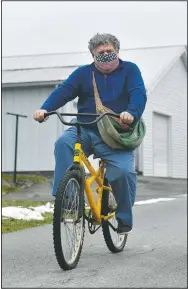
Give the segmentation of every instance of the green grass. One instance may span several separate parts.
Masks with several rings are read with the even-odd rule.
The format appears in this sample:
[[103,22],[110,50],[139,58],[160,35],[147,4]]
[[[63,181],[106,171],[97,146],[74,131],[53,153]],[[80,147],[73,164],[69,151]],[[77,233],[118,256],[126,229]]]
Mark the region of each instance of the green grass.
[[[48,202],[46,201],[39,201],[23,200],[2,200],[2,207],[13,206],[21,206],[27,208],[31,206],[35,207],[36,206],[41,206],[46,204]],[[49,202],[52,204],[53,204],[53,202]]]
[[16,191],[20,190],[19,189],[19,187],[15,186],[10,186],[2,185],[2,192],[3,196],[4,194]]
[[19,175],[19,173],[16,177],[17,182],[16,186],[13,182],[13,175],[11,174],[2,174],[2,180],[6,181],[9,184],[7,185],[3,184],[2,187],[2,193],[3,195],[8,193],[13,192],[20,190],[23,185],[28,181],[34,184],[36,183],[40,183],[45,182],[48,180],[47,178],[35,175]]
[[24,229],[29,228],[40,226],[46,224],[51,224],[52,222],[53,217],[51,213],[46,213],[43,215],[44,219],[45,220],[38,221],[40,220],[33,220],[27,221],[23,220],[19,220],[11,218],[7,219],[2,219],[2,233],[6,233],[13,232]]
[[[2,217],[2,233],[6,233],[13,232],[27,228],[30,228],[40,226],[46,224],[50,224],[52,223],[53,215],[52,213],[45,213],[44,215],[43,213],[44,220],[29,220],[31,221],[12,219],[14,218],[8,218],[6,219]],[[31,206],[39,206],[44,205],[48,202],[44,202],[40,201],[39,202],[35,201],[31,201],[11,200],[2,200],[2,207],[13,206],[21,206],[27,208]]]
[[[16,177],[17,181],[26,181],[28,180],[34,182],[41,182],[39,183],[47,181],[47,178],[41,176],[33,175],[23,175],[19,174],[21,175],[18,174]],[[2,174],[2,179],[6,181],[13,181],[13,174]]]

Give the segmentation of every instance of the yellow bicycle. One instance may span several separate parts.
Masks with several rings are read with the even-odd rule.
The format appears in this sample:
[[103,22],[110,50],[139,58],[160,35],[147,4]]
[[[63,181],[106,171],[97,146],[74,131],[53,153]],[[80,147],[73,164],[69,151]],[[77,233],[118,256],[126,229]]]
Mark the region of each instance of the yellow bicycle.
[[[76,126],[77,130],[77,140],[75,144],[73,164],[70,166],[60,182],[57,192],[54,206],[53,227],[53,236],[55,253],[58,264],[64,270],[69,270],[74,268],[77,266],[81,253],[83,244],[85,229],[85,220],[87,220],[89,232],[93,235],[101,226],[103,233],[105,242],[109,250],[114,253],[120,252],[123,250],[127,240],[127,235],[119,235],[117,232],[117,222],[115,216],[115,207],[113,210],[109,205],[109,194],[112,190],[105,175],[105,162],[102,160],[99,161],[99,166],[98,170],[95,170],[82,150],[82,147],[80,139],[81,131],[81,126],[85,126],[93,124],[97,122],[106,115],[118,117],[120,116],[118,114],[106,113],[100,115],[98,114],[83,114],[61,113],[57,111],[53,111],[45,114],[45,118],[55,113],[63,124],[71,126]],[[89,123],[75,122],[66,122],[63,118],[63,116],[90,116],[97,117],[95,120]],[[89,209],[85,209],[85,200],[84,191],[86,194],[89,205]],[[94,193],[91,186],[93,182],[96,182],[97,186],[95,194]],[[90,177],[86,175],[85,169],[85,165],[90,173]]]

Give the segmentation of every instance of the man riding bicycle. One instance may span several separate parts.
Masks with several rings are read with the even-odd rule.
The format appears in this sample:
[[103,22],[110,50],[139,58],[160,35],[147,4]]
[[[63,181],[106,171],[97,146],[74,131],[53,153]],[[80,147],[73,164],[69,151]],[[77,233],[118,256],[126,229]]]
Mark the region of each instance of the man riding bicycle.
[[[101,102],[106,107],[112,111],[120,115],[120,122],[122,125],[130,125],[136,120],[140,119],[143,113],[147,99],[145,88],[141,73],[137,65],[131,62],[123,61],[119,58],[120,43],[116,37],[110,34],[96,34],[89,42],[89,49],[94,59],[93,63],[79,67],[60,85],[51,93],[40,109],[35,112],[33,117],[37,121],[44,121],[44,113],[59,109],[68,102],[78,97],[78,113],[96,113],[96,104],[94,95],[93,76],[94,75]],[[89,127],[82,127],[81,141],[83,150],[87,157],[93,154],[98,158],[103,159],[106,163],[106,176],[111,185],[117,203],[116,214],[116,218],[118,222],[118,233],[122,234],[130,232],[133,226],[132,206],[134,205],[136,194],[137,179],[134,164],[134,150],[116,149],[109,146],[102,138],[97,125],[92,125]],[[53,196],[55,196],[61,179],[73,161],[73,153],[74,147],[77,137],[76,126],[65,130],[55,143],[55,166],[53,190]],[[90,116],[79,119],[83,122],[92,121]]]

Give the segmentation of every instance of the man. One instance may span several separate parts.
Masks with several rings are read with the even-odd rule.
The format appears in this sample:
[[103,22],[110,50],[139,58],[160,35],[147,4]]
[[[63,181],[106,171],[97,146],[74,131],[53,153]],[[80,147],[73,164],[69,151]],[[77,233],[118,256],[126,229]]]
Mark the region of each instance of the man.
[[[92,72],[94,72],[97,86],[102,104],[116,113],[120,113],[120,117],[121,123],[131,124],[135,119],[139,120],[143,113],[147,99],[144,84],[141,73],[137,65],[131,62],[122,61],[119,57],[120,44],[117,38],[110,34],[96,34],[89,42],[89,49],[95,61],[91,64],[82,66],[77,69],[58,87],[51,93],[40,109],[34,113],[34,119],[38,121],[44,120],[44,113],[58,109],[78,96],[78,113],[96,113],[96,109],[92,79]],[[107,177],[110,183],[117,202],[116,217],[118,224],[118,232],[122,234],[130,232],[133,225],[132,207],[134,204],[136,193],[136,185],[137,181],[134,166],[134,151],[118,150],[111,149],[107,144],[103,142],[98,130],[97,125],[89,127],[82,127],[81,141],[83,146],[84,153],[88,156],[92,154],[106,161],[107,165]],[[54,176],[53,195],[55,196],[60,181],[69,166],[72,165],[74,144],[76,140],[76,127],[71,127],[63,133],[55,143],[55,159],[56,163]],[[91,117],[82,117],[81,121],[91,121]]]

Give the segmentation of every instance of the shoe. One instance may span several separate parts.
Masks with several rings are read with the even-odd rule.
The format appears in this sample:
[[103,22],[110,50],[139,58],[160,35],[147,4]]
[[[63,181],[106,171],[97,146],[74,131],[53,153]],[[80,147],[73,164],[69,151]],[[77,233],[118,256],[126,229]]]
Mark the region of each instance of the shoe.
[[131,233],[132,228],[129,226],[124,225],[122,222],[123,221],[118,220],[118,224],[117,233],[120,235],[124,235],[129,233],[130,231]]

